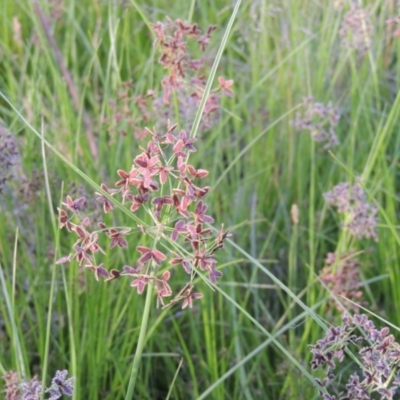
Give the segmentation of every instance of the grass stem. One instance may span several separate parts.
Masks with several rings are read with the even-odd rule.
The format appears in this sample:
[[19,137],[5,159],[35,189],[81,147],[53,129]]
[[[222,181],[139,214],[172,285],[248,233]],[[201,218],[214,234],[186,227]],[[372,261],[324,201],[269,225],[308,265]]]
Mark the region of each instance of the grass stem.
[[128,388],[125,398],[125,400],[129,400],[133,399],[133,395],[137,378],[144,346],[146,337],[147,327],[150,311],[151,302],[152,298],[153,286],[151,283],[148,286],[146,295],[145,306],[144,306],[142,322],[140,328],[139,336],[136,350],[133,362],[132,367]]

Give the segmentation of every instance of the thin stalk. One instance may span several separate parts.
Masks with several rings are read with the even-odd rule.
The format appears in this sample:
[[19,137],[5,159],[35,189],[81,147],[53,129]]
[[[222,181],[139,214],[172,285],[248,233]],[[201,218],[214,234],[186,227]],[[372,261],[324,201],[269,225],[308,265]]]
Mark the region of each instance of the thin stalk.
[[133,362],[128,388],[125,398],[125,400],[129,400],[133,399],[133,395],[140,364],[141,359],[146,337],[147,327],[149,317],[151,301],[152,297],[153,286],[150,281],[148,285],[143,315],[137,346]]
[[241,4],[241,0],[237,0],[234,9],[230,18],[226,29],[213,64],[208,78],[204,90],[201,101],[196,114],[190,134],[190,137],[196,137],[200,124],[203,113],[208,97],[210,93],[212,84],[214,79],[224,50],[228,41],[229,36],[232,30],[235,19],[238,12]]
[[177,378],[180,370],[183,364],[183,358],[181,358],[177,369],[173,379],[171,383],[171,385],[167,395],[166,400],[169,400],[172,393],[173,388]]
[[[45,344],[43,357],[42,374],[42,387],[41,396],[43,397],[45,386],[47,371],[49,360],[50,339],[51,335],[52,315],[55,288],[56,268],[56,262],[57,252],[55,252],[51,278],[50,290],[48,304],[48,308],[46,329]],[[44,141],[42,141],[41,145],[45,183],[47,199],[49,208],[49,213],[51,220],[54,235],[56,242],[56,249],[59,249],[59,231],[57,228],[57,224],[53,210],[53,205],[50,187]],[[44,123],[42,118],[42,134],[44,138]]]
[[[9,320],[11,325],[12,339],[16,355],[16,359],[17,369],[20,377],[26,378],[27,374],[22,346],[21,342],[20,333],[17,327],[16,316],[17,312],[13,307],[13,301],[10,297],[6,282],[6,277],[4,273],[2,265],[0,263],[0,282],[5,301],[6,308],[9,315]],[[18,237],[19,229],[16,230],[15,240],[13,262],[13,270],[17,269],[16,268],[17,253],[18,241]],[[4,370],[4,366],[0,369]]]
[[190,24],[191,22],[193,17],[195,6],[196,0],[192,0],[190,6],[187,20]]
[[[291,232],[289,252],[288,280],[288,286],[290,290],[294,293],[298,293],[298,282],[297,265],[297,261],[298,253],[297,255],[298,237],[298,221],[293,220],[292,232]],[[291,344],[295,343],[295,330],[291,330],[289,333],[290,342]],[[289,312],[288,319],[293,320],[295,316],[295,310],[290,306]]]

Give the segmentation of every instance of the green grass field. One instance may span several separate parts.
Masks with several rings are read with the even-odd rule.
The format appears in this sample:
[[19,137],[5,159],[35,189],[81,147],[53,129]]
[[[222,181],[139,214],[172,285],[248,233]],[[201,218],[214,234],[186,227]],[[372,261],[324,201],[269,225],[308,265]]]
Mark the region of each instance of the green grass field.
[[[15,395],[6,379],[0,380],[0,399],[50,399],[46,389],[57,371],[67,370],[74,379],[73,399],[323,399],[319,391],[340,397],[351,374],[357,373],[363,382],[366,366],[356,343],[345,347],[346,359],[334,368],[334,378],[324,389],[317,384],[325,372],[311,369],[311,348],[330,326],[340,326],[343,314],[366,314],[378,328],[389,327],[393,340],[400,339],[399,175],[400,157],[399,33],[400,9],[394,0],[341,1],[281,0],[227,1],[219,0],[178,2],[129,0],[0,0],[0,374],[16,371]],[[215,238],[222,224],[231,233],[216,255],[218,270],[224,274],[213,284],[214,266],[201,267],[189,252],[196,251],[193,233],[188,242],[174,242],[169,236],[178,218],[197,218],[192,194],[188,217],[178,203],[165,205],[159,218],[149,202],[134,213],[130,209],[132,199],[106,195],[100,184],[112,188],[121,177],[116,170],[128,171],[152,138],[145,128],[165,136],[168,121],[197,139],[195,153],[183,147],[195,169],[209,171],[199,185],[211,187],[203,200],[212,219],[199,224]],[[145,259],[147,276],[131,273],[136,279],[147,279],[142,295],[126,275],[109,281],[99,278],[82,262],[56,263],[73,250],[78,234],[59,227],[58,207],[75,214],[64,205],[67,195],[87,201],[70,223],[85,226],[84,218],[128,231],[124,237],[129,245],[110,248],[110,231],[96,227],[104,254],[96,253],[93,263],[122,273],[124,265],[135,266],[141,256],[138,246],[161,250],[168,260]],[[369,399],[399,398],[399,346],[391,342],[387,354],[391,354],[390,368],[365,388]],[[172,298],[189,282],[204,296],[183,309],[181,300],[166,308],[156,307],[161,274],[170,269]],[[187,196],[192,183],[175,169],[164,184],[155,177],[163,197],[175,188],[176,198]],[[35,397],[23,397],[23,384],[35,378],[43,385]],[[174,47],[161,42],[159,34],[172,34],[185,51],[177,56]],[[197,26],[203,32],[180,36],[178,19]],[[169,262],[177,253],[189,259],[190,274]],[[177,164],[177,144],[164,160],[167,165]],[[98,197],[116,209],[104,215]],[[349,184],[328,197],[327,193],[343,181]],[[138,169],[138,176],[144,183],[148,170]],[[367,345],[374,349],[375,343],[366,331]],[[393,385],[393,393],[385,395],[382,390]],[[151,190],[142,182],[142,194]],[[194,60],[202,59],[199,71]],[[216,27],[207,37],[208,26]]]

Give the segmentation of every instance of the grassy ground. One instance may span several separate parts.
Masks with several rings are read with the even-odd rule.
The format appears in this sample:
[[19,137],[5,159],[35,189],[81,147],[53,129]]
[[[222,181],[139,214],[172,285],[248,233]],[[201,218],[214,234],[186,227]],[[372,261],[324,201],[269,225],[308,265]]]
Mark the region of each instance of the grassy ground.
[[[150,89],[161,92],[160,82],[165,73],[153,42],[150,24],[170,18],[193,21],[204,31],[210,24],[217,25],[206,53],[207,78],[219,49],[225,46],[216,75],[234,80],[234,96],[221,98],[220,114],[209,131],[197,135],[197,152],[190,155],[192,164],[210,171],[204,182],[212,188],[206,200],[217,227],[222,223],[233,235],[218,256],[218,268],[224,273],[214,290],[198,277],[197,289],[205,295],[190,309],[156,309],[153,297],[134,398],[143,399],[259,399],[319,399],[310,365],[311,355],[308,346],[322,337],[327,326],[340,324],[341,312],[331,303],[329,290],[318,277],[329,251],[342,255],[357,254],[362,306],[392,324],[393,333],[400,324],[398,201],[400,144],[399,125],[400,98],[398,93],[400,41],[393,34],[397,26],[385,23],[399,14],[394,1],[373,0],[364,2],[371,16],[371,42],[366,52],[348,47],[340,35],[351,1],[243,1],[225,44],[223,37],[233,12],[233,2],[214,0],[205,2],[111,1],[2,0],[0,19],[0,112],[2,123],[18,142],[21,165],[14,166],[0,196],[0,280],[2,291],[0,306],[0,373],[14,369],[23,380],[36,375],[48,386],[56,370],[67,369],[75,379],[74,399],[125,399],[146,300],[125,279],[97,283],[92,274],[76,263],[55,266],[55,260],[70,252],[76,237],[57,228],[57,208],[66,195],[87,197],[88,213],[97,207],[94,194],[101,182],[111,185],[118,179],[116,169],[129,170],[133,159],[147,143],[133,134],[134,130],[165,123],[165,113],[153,107],[149,121],[143,121],[143,112],[134,101],[126,103],[133,127],[125,114],[121,122],[114,123],[126,80],[134,83],[130,96],[143,95]],[[379,207],[378,240],[360,239],[340,227],[344,220],[322,195],[341,182],[353,182],[360,176],[369,202]],[[307,96],[340,109],[341,119],[335,128],[340,144],[328,150],[291,123]],[[108,251],[102,261],[112,269],[135,263],[137,243],[151,247],[152,242],[140,232],[135,221],[119,210],[105,218],[108,224],[133,227],[128,250]],[[298,224],[292,222],[291,205],[298,206]],[[350,312],[351,304],[337,297]],[[76,93],[66,78],[67,70]],[[339,375],[354,367],[349,364]],[[172,115],[180,124],[183,117]]]

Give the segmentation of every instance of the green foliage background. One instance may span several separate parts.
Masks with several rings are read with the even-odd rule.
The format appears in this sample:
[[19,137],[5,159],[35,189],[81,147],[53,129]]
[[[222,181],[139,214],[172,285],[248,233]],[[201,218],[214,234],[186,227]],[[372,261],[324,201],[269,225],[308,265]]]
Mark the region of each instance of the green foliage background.
[[[193,163],[211,171],[206,182],[213,188],[208,196],[209,209],[218,224],[223,223],[234,234],[219,260],[224,275],[214,293],[202,282],[198,284],[205,296],[191,311],[152,309],[135,399],[164,399],[171,388],[171,398],[250,399],[307,399],[318,398],[310,374],[308,346],[323,335],[323,325],[338,324],[340,313],[327,307],[328,292],[316,277],[328,252],[360,251],[364,296],[369,309],[398,327],[400,320],[398,205],[400,140],[398,119],[400,108],[398,89],[400,43],[385,20],[399,15],[395,1],[374,0],[363,2],[371,14],[374,28],[371,48],[365,56],[341,46],[339,29],[350,4],[331,1],[243,1],[216,74],[234,80],[234,96],[223,100],[221,118],[211,131],[199,137]],[[103,119],[112,116],[110,101],[116,101],[124,81],[134,81],[134,94],[145,94],[148,89],[159,90],[164,71],[158,62],[148,24],[169,18],[190,19],[205,30],[212,23],[218,26],[207,52],[210,68],[233,9],[232,2],[218,0],[181,2],[81,0],[60,1],[38,0],[44,13],[51,16],[51,31],[79,92],[80,108],[77,112],[32,2],[20,0],[0,0],[0,91],[27,121],[23,121],[4,99],[0,101],[0,113],[4,126],[17,137],[23,165],[0,199],[0,255],[2,294],[0,305],[0,372],[12,369],[26,377],[45,374],[47,383],[57,369],[67,369],[76,379],[75,399],[124,399],[142,316],[144,297],[138,296],[125,279],[98,284],[91,273],[79,270],[75,262],[67,266],[54,266],[54,259],[69,253],[74,238],[53,228],[57,205],[65,194],[74,191],[90,196],[95,190],[79,176],[78,169],[95,182],[111,184],[117,180],[116,169],[128,169],[142,142],[129,133],[110,137]],[[369,200],[380,206],[379,243],[368,240],[356,241],[341,229],[338,214],[325,203],[322,194],[340,182],[353,180],[362,175]],[[342,116],[337,131],[341,144],[329,152],[289,124],[304,97],[311,95],[323,104],[331,101],[341,109]],[[118,268],[134,259],[136,242],[146,245],[138,232],[129,251],[109,253],[103,263]],[[71,168],[49,149],[43,158],[42,144],[27,122],[75,166]],[[93,159],[83,118],[83,108],[89,116],[98,152],[98,160]],[[117,211],[108,220],[120,226],[133,224]],[[298,204],[300,222],[293,227],[290,215],[291,204]],[[23,192],[23,177],[35,184]],[[132,117],[140,120],[140,110],[132,106]],[[50,329],[46,329],[50,303],[52,307]],[[50,350],[48,359],[44,354],[47,342]]]

